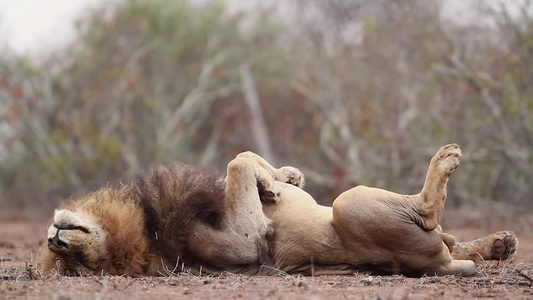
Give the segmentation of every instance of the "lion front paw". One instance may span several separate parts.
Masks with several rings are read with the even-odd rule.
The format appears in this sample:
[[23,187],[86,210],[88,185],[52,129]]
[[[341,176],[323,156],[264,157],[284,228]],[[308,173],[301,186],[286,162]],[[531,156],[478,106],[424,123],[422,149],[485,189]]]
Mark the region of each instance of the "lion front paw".
[[438,169],[442,170],[444,173],[449,174],[453,172],[459,165],[462,157],[462,153],[458,144],[452,143],[441,147],[437,153],[433,158],[434,161],[437,165]]
[[262,202],[267,203],[276,203],[279,201],[281,193],[281,187],[274,181],[270,179],[269,181],[263,180],[258,180],[258,188],[260,199]]
[[275,179],[278,181],[284,182],[302,188],[305,184],[305,179],[303,174],[296,168],[288,166],[286,166],[278,169],[276,173]]

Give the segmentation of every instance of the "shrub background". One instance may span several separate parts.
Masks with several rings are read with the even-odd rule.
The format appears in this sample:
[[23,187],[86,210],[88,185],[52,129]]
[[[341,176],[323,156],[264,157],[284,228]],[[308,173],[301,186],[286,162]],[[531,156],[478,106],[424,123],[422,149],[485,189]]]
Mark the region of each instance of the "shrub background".
[[532,214],[533,202],[533,9],[528,1],[488,7],[481,2],[467,1],[473,19],[463,23],[443,14],[443,2],[418,0],[386,2],[368,1],[287,1],[277,4],[256,4],[244,10],[229,9],[226,2],[208,1],[133,0],[109,3],[95,11],[89,11],[77,24],[76,41],[40,59],[14,54],[4,47],[0,56],[0,218],[42,215],[70,197],[78,196],[110,182],[129,180],[153,164],[177,160],[225,171],[225,165],[238,153],[248,149],[259,153],[279,166],[287,164],[299,167],[307,177],[307,190],[322,204],[329,204],[341,191],[358,184],[380,187],[402,193],[417,193],[421,188],[429,160],[441,145],[457,141],[462,147],[465,158],[450,183],[447,209],[488,207],[511,219]]

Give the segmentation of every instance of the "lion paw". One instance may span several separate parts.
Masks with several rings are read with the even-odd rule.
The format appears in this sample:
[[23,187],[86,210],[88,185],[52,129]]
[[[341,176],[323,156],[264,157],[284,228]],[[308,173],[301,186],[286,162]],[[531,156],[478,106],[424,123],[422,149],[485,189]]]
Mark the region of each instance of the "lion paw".
[[258,189],[260,198],[262,202],[267,203],[276,203],[279,201],[281,193],[281,187],[274,181],[267,182],[265,181],[258,181]]
[[499,260],[504,260],[508,259],[511,255],[515,253],[518,245],[518,240],[514,232],[506,231],[502,231],[492,234],[490,237],[494,239],[493,245],[492,258],[490,259]]
[[275,178],[278,181],[284,182],[302,188],[305,184],[305,179],[303,174],[296,168],[288,166],[286,166],[278,169]]
[[462,153],[459,145],[452,143],[454,144],[449,144],[441,147],[437,153],[432,159],[437,163],[439,169],[444,171],[447,175],[448,174],[452,173],[459,165],[462,157]]

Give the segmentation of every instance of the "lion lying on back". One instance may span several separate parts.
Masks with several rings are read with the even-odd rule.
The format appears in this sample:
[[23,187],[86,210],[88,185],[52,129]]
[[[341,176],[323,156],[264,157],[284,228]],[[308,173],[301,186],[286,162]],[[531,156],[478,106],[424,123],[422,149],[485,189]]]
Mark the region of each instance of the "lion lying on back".
[[441,232],[439,224],[446,196],[446,185],[449,176],[458,165],[462,155],[458,145],[451,144],[441,148],[431,161],[422,193],[410,196],[397,194],[383,190],[359,186],[344,192],[334,202],[332,207],[321,206],[303,190],[304,176],[294,167],[274,168],[262,158],[250,152],[242,153],[229,163],[225,179],[204,170],[181,164],[157,167],[144,177],[120,187],[107,187],[70,202],[55,212],[52,223],[48,230],[48,246],[39,257],[42,271],[73,275],[104,274],[138,276],[157,276],[185,271],[195,273],[218,273],[223,271],[251,274],[272,274],[280,271],[307,274],[350,274],[358,271],[385,274],[403,274],[413,276],[455,274],[469,276],[476,272],[475,264],[482,260],[507,259],[516,249],[518,242],[513,232],[498,232],[471,242],[459,243],[451,235]]

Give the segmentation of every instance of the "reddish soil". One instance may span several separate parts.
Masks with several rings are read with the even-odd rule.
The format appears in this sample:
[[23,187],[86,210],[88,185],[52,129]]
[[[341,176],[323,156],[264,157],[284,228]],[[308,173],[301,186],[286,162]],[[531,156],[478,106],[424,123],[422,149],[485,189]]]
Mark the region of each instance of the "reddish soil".
[[[489,262],[480,266],[475,276],[466,278],[454,276],[411,278],[400,276],[370,276],[362,274],[355,274],[351,276],[330,276],[308,277],[293,275],[272,277],[226,274],[217,277],[184,275],[157,278],[151,277],[133,279],[119,276],[101,276],[83,277],[41,276],[34,264],[34,260],[44,239],[47,225],[42,223],[36,224],[25,222],[2,222],[0,226],[0,299],[147,299],[151,298],[164,299],[209,299],[213,298],[224,299],[234,298],[253,299],[443,299],[487,298],[508,299],[533,299],[533,289],[531,279],[533,275],[533,234],[517,232],[520,241],[517,254],[510,261],[500,262]],[[460,240],[472,239],[491,232],[478,229],[448,230]]]

